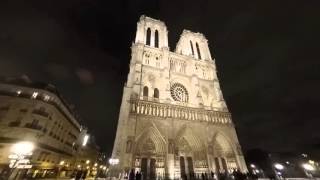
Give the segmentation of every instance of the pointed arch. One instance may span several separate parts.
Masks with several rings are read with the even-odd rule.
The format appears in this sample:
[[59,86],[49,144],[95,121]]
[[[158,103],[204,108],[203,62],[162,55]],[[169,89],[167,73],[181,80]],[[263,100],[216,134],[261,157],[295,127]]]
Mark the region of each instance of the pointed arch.
[[176,144],[179,144],[187,142],[190,147],[193,151],[200,151],[204,148],[204,144],[203,144],[198,136],[193,132],[191,128],[190,128],[185,125],[178,131],[175,141],[176,141]]
[[146,45],[149,45],[150,47],[151,37],[151,30],[152,29],[148,28],[146,34]]
[[159,130],[153,125],[151,125],[143,131],[137,136],[136,140],[137,144],[136,149],[136,153],[158,153],[162,154],[166,153],[166,142],[164,138],[161,134]]
[[155,30],[155,47],[158,48],[159,46],[159,35],[158,30]]
[[196,41],[196,46],[198,57],[198,59],[202,59],[201,56],[200,49],[198,43]]
[[213,146],[216,147],[220,147],[222,151],[222,153],[232,153],[230,152],[234,153],[234,147],[229,139],[230,138],[227,138],[222,132],[218,132],[216,133],[215,133],[211,141],[212,141]]

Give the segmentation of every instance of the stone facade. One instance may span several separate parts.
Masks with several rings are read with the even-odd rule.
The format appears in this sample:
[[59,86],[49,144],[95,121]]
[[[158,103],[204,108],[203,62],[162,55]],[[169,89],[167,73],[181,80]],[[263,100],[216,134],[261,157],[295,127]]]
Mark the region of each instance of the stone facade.
[[211,56],[207,40],[203,34],[184,30],[174,52],[170,52],[168,44],[168,32],[166,26],[163,22],[142,15],[138,23],[135,41],[132,45],[132,53],[127,81],[124,87],[116,137],[112,157],[119,159],[119,164],[112,168],[126,171],[132,168],[142,172],[147,179],[153,179],[157,176],[165,176],[169,178],[179,178],[184,175],[203,173],[229,171],[233,169],[238,169],[243,172],[247,171],[246,165],[231,117],[221,92],[217,75],[215,61]]

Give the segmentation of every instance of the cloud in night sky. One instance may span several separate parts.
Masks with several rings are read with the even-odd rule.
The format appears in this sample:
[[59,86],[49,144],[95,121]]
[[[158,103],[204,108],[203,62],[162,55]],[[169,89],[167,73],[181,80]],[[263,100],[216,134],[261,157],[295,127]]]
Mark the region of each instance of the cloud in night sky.
[[89,70],[82,68],[77,68],[75,72],[79,79],[81,83],[86,84],[84,85],[89,85],[94,83],[94,78],[92,74]]

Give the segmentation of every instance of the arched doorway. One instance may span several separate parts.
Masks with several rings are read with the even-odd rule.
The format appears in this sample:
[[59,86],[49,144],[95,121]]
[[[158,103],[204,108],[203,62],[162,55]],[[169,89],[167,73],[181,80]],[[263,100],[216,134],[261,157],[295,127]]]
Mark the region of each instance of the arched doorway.
[[239,168],[236,157],[234,146],[230,142],[230,140],[220,133],[218,133],[212,138],[212,142],[211,143],[213,146],[213,150],[211,155],[214,157],[212,161],[213,166],[214,164],[214,169],[217,173],[221,172],[220,173],[229,171],[229,172],[235,169],[239,169]]
[[175,142],[176,146],[175,151],[175,162],[179,162],[179,166],[176,166],[177,169],[179,169],[181,179],[191,179],[197,175],[201,175],[200,174],[208,171],[208,166],[206,154],[205,147],[201,140],[194,133],[191,129],[184,127],[179,132],[176,138]]
[[166,142],[165,141],[159,132],[155,127],[150,127],[145,130],[145,131],[141,133],[137,140],[137,144],[135,150],[135,152],[133,156],[134,160],[133,166],[136,171],[140,171],[142,174],[144,180],[154,180],[158,178],[156,177],[164,177],[165,165]]

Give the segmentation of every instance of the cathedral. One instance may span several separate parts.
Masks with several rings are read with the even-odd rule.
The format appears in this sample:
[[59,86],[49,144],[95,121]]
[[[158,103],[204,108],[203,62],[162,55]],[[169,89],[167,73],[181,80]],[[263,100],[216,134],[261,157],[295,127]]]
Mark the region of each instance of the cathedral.
[[120,172],[127,172],[132,169],[142,172],[144,179],[156,179],[157,177],[175,179],[203,173],[210,173],[229,172],[236,170],[247,173],[247,168],[232,120],[221,91],[217,74],[215,59],[212,59],[207,40],[203,34],[185,30],[182,33],[174,51],[170,51],[168,44],[168,31],[164,22],[145,16],[141,16],[137,25],[136,36],[131,48],[132,53],[127,80],[124,86],[115,142],[113,147],[112,158],[120,161],[109,169]]

